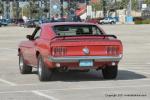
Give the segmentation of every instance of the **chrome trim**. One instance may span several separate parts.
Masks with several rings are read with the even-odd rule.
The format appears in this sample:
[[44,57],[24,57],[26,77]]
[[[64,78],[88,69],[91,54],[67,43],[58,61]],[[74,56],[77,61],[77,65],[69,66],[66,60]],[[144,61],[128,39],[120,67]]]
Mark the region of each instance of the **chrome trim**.
[[99,62],[106,61],[120,61],[122,59],[123,55],[121,54],[118,56],[70,56],[58,57],[54,57],[50,56],[48,59],[50,60],[48,61],[57,62],[77,62],[81,60],[88,60],[101,61]]

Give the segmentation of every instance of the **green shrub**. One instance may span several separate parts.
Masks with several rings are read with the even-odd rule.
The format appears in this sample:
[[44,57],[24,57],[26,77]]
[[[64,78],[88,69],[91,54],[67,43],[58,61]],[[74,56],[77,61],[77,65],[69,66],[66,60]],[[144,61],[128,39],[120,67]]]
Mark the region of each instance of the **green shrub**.
[[143,20],[143,24],[150,24],[150,19],[146,19],[148,20]]
[[135,24],[150,24],[150,19],[147,19],[143,20],[137,20],[136,19]]
[[142,24],[142,21],[136,21],[133,23],[138,24]]

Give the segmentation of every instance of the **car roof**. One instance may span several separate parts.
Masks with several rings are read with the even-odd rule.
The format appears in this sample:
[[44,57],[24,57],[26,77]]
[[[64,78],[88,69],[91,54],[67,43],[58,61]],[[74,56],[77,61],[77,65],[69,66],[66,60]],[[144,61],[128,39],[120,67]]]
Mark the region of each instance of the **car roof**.
[[45,23],[41,25],[43,26],[47,25],[45,26],[51,26],[64,25],[97,25],[92,23],[78,22],[53,22],[51,23]]

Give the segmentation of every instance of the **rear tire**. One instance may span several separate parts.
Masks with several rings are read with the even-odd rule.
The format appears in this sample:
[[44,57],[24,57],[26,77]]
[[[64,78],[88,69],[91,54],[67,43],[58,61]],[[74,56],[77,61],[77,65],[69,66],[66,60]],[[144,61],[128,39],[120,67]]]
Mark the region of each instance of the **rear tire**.
[[117,65],[115,66],[108,66],[103,69],[102,70],[103,75],[104,79],[115,79],[117,76],[118,70],[118,66]]
[[50,81],[52,77],[52,70],[48,69],[46,65],[45,65],[43,60],[41,56],[39,54],[38,59],[38,64],[37,69],[38,67],[38,72],[39,80],[42,81]]
[[23,55],[21,54],[19,54],[19,69],[21,74],[28,74],[32,72],[32,67],[27,65],[28,64],[25,64],[23,57]]

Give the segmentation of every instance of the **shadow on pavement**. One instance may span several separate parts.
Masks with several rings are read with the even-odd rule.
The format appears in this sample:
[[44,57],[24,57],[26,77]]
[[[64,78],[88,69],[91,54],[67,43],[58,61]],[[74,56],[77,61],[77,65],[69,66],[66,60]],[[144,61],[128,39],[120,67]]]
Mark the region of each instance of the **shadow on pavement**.
[[143,75],[132,71],[123,70],[119,70],[117,80],[129,80],[142,79],[147,77]]
[[[103,79],[102,72],[100,71],[92,71],[88,72],[60,72],[54,73],[53,78],[52,76],[52,81],[66,81],[70,82],[83,81],[108,81],[105,79]],[[147,77],[141,74],[137,73],[136,73],[132,71],[123,70],[119,70],[118,72],[118,76],[115,80],[133,80],[146,78]],[[113,80],[115,79],[111,79]]]
[[66,81],[70,82],[83,81],[98,81],[103,79],[102,76],[99,75],[101,75],[100,72],[101,71],[96,71],[92,72],[94,71],[90,72],[92,71],[88,72],[74,72],[70,71],[72,72],[59,72],[61,73],[57,72],[59,73],[54,73],[53,78],[52,76],[52,81]]

